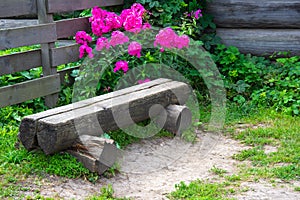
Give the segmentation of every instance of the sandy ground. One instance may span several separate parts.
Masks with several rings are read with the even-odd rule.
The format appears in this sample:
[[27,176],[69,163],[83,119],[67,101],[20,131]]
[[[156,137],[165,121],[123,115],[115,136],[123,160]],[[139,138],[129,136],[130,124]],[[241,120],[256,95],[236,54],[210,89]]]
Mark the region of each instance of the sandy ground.
[[[181,181],[189,182],[196,179],[216,181],[220,179],[209,170],[214,166],[227,170],[228,174],[232,174],[237,173],[238,166],[241,162],[232,159],[231,156],[248,147],[238,142],[227,137],[216,134],[199,132],[198,135],[198,142],[192,145],[181,142],[175,139],[164,139],[146,140],[140,143],[129,146],[124,155],[121,165],[121,172],[111,179],[101,178],[95,185],[89,182],[81,179],[65,179],[52,176],[37,183],[23,183],[33,189],[24,193],[28,195],[34,196],[33,190],[38,190],[42,196],[55,197],[65,199],[81,199],[99,193],[101,187],[112,184],[116,197],[129,197],[133,199],[154,200],[168,199],[165,196],[176,188],[173,186]],[[238,199],[253,199],[287,200],[300,199],[300,192],[293,191],[295,186],[300,186],[300,181],[296,181],[289,183],[284,183],[278,182],[275,186],[265,181],[260,181],[256,182],[243,182],[240,188],[248,188],[246,192],[239,193],[232,196]],[[269,149],[270,152],[275,149]]]

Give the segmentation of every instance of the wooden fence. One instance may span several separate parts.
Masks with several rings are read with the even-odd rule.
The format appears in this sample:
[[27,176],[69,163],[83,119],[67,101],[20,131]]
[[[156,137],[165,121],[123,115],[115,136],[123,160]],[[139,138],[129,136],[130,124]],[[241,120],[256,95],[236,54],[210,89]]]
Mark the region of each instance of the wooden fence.
[[87,9],[95,6],[99,6],[103,7],[108,6],[122,5],[124,0],[21,0],[2,0],[0,8],[0,19],[3,18],[34,14],[38,16],[38,23],[29,26],[17,27],[7,27],[0,30],[0,50],[30,45],[40,44],[41,48],[37,50],[33,50],[4,56],[0,56],[0,75],[10,74],[42,66],[43,72],[43,77],[37,79],[3,87],[0,88],[0,107],[16,104],[35,98],[46,96],[46,105],[52,108],[56,104],[61,85],[62,78],[66,71],[57,72],[57,66],[78,61],[79,52],[78,51],[79,46],[76,43],[63,46],[57,47],[57,42],[61,39],[67,38],[75,35],[78,30],[87,30],[91,29],[87,18],[78,18],[56,21],[53,20],[53,14],[56,13]]
[[251,53],[255,55],[267,55],[280,51],[289,51],[294,55],[300,55],[300,0],[213,0],[209,5],[208,10],[215,18],[215,22],[217,25],[217,34],[222,38],[222,42],[228,45],[232,45],[238,47],[242,53]]

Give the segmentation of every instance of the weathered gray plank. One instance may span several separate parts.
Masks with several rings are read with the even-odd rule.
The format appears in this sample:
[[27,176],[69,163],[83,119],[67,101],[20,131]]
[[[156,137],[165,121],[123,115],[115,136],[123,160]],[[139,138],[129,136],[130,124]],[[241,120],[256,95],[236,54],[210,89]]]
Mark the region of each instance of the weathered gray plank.
[[36,0],[1,0],[0,13],[0,18],[17,16],[31,14],[36,14]]
[[19,27],[24,27],[28,26],[37,25],[38,23],[38,21],[34,19],[29,19],[31,20],[25,19],[17,19],[19,20],[13,19],[0,19],[0,29],[14,28]]
[[95,6],[104,7],[108,6],[121,5],[123,4],[123,0],[83,0],[85,1],[79,0],[71,0],[67,1],[57,0],[48,0],[48,13],[66,12],[68,11],[81,10],[91,8]]
[[139,85],[134,86],[96,97],[94,98],[88,99],[71,104],[52,109],[39,113],[24,117],[21,122],[20,128],[20,132],[19,137],[26,149],[30,150],[34,149],[38,146],[36,136],[36,127],[39,120],[49,117],[61,114],[66,112],[70,112],[77,109],[93,105],[97,102],[107,100],[123,95],[132,93],[134,91],[141,91],[148,88],[159,85],[165,83],[172,81],[169,79],[164,79],[160,78],[162,79],[157,79],[150,82]]
[[[50,49],[55,47],[55,45],[54,41],[50,41],[46,42],[42,42],[41,45],[41,56],[43,71],[44,76],[56,74],[56,68],[52,67],[50,51]],[[38,0],[37,2],[38,16],[38,20],[40,24],[45,24],[43,23],[52,24],[54,23],[53,16],[52,14],[48,14],[46,9],[47,1],[48,0]],[[45,97],[45,104],[49,107],[54,107],[56,104],[58,100],[58,93],[56,94],[52,94]],[[50,34],[55,35],[56,40],[57,40],[56,29],[56,24],[55,27],[55,32],[50,33]]]
[[91,30],[91,26],[89,22],[88,17],[83,17],[85,18],[79,18],[71,19],[56,21],[57,36],[59,40],[61,38],[66,38],[71,36],[75,36],[76,32],[79,31],[83,30],[87,32],[88,32]]
[[17,53],[0,57],[0,67],[1,65],[0,75],[11,74],[13,73],[31,69],[35,67],[37,67],[41,66],[41,54],[40,50],[33,50],[25,52]]
[[18,28],[10,29],[1,29],[0,32],[0,50],[29,45],[36,44],[52,42],[56,41],[57,37],[56,36],[56,27],[55,23],[51,23],[47,24],[37,25],[34,26]]
[[269,55],[275,52],[284,51],[290,51],[292,55],[300,55],[300,29],[238,29],[222,28],[218,28],[217,31],[217,35],[221,37],[222,41],[225,45],[238,47],[242,53],[250,53],[254,55]]
[[2,107],[19,103],[32,99],[59,92],[60,90],[60,85],[59,74],[55,75],[54,75],[41,78],[21,83],[15,84],[11,86],[7,86],[0,88],[0,107]]
[[208,5],[208,12],[212,14],[218,27],[249,28],[251,27],[256,28],[300,28],[300,1],[298,0],[245,0],[212,0]]
[[72,45],[62,46],[64,47],[52,48],[51,51],[52,66],[57,66],[68,63],[73,62],[75,62],[79,60],[79,45],[77,44],[70,44]]

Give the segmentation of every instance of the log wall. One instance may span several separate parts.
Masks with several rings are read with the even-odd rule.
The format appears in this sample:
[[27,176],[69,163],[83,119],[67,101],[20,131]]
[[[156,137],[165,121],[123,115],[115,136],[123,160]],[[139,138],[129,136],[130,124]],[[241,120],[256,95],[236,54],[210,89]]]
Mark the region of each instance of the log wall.
[[[0,8],[0,18],[6,18],[25,15],[37,15],[39,20],[33,20],[22,23],[18,20],[0,20],[0,50],[3,50],[23,46],[41,44],[41,49],[8,55],[0,56],[0,76],[23,71],[42,66],[43,68],[43,78],[10,86],[0,88],[0,107],[11,105],[35,98],[39,97],[46,96],[46,103],[49,107],[53,107],[57,103],[59,88],[62,78],[67,71],[57,72],[56,67],[59,65],[77,61],[79,60],[78,44],[67,44],[63,46],[57,47],[57,43],[61,39],[72,37],[76,34],[76,32],[82,30],[88,31],[91,29],[87,18],[77,18],[57,21],[53,21],[53,14],[55,13],[87,9],[96,6],[107,6],[122,5],[124,0],[84,0],[86,1],[78,0],[21,0],[2,0]],[[49,83],[53,83],[57,81],[51,89]],[[59,74],[61,78],[58,78]]]
[[275,52],[284,51],[290,51],[292,55],[300,55],[300,0],[233,0],[214,0],[208,4],[208,12],[214,16],[214,20],[217,25],[217,33],[221,38],[224,44],[236,46],[244,53],[251,53],[255,55],[269,55]]

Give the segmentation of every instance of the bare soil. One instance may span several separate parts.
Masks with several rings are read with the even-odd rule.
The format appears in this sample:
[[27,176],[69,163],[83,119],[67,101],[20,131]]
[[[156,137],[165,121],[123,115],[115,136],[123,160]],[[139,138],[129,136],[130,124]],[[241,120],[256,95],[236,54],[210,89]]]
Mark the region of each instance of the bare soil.
[[[27,181],[23,184],[32,189],[22,194],[33,196],[35,191],[46,197],[56,197],[59,199],[81,199],[99,193],[101,187],[111,184],[114,188],[116,197],[128,197],[139,200],[156,200],[167,199],[166,195],[175,189],[173,186],[181,181],[188,182],[198,179],[214,181],[220,181],[219,177],[210,171],[213,166],[227,170],[228,175],[238,173],[238,165],[248,162],[236,161],[230,157],[235,154],[244,149],[250,148],[239,142],[222,135],[199,131],[197,134],[198,140],[194,145],[183,143],[175,139],[159,139],[145,140],[137,144],[133,144],[128,147],[124,153],[124,158],[120,160],[121,166],[121,172],[114,177],[108,179],[103,177],[94,184],[82,179],[67,179],[53,176],[49,176],[48,179]],[[300,181],[294,181],[289,183],[277,181],[275,185],[267,181],[261,180],[257,182],[242,182],[240,188],[245,188],[245,191],[232,195],[233,198],[250,200],[254,199],[287,200],[300,199],[300,192],[295,191],[294,188],[300,186]],[[271,147],[267,151],[277,151]]]

